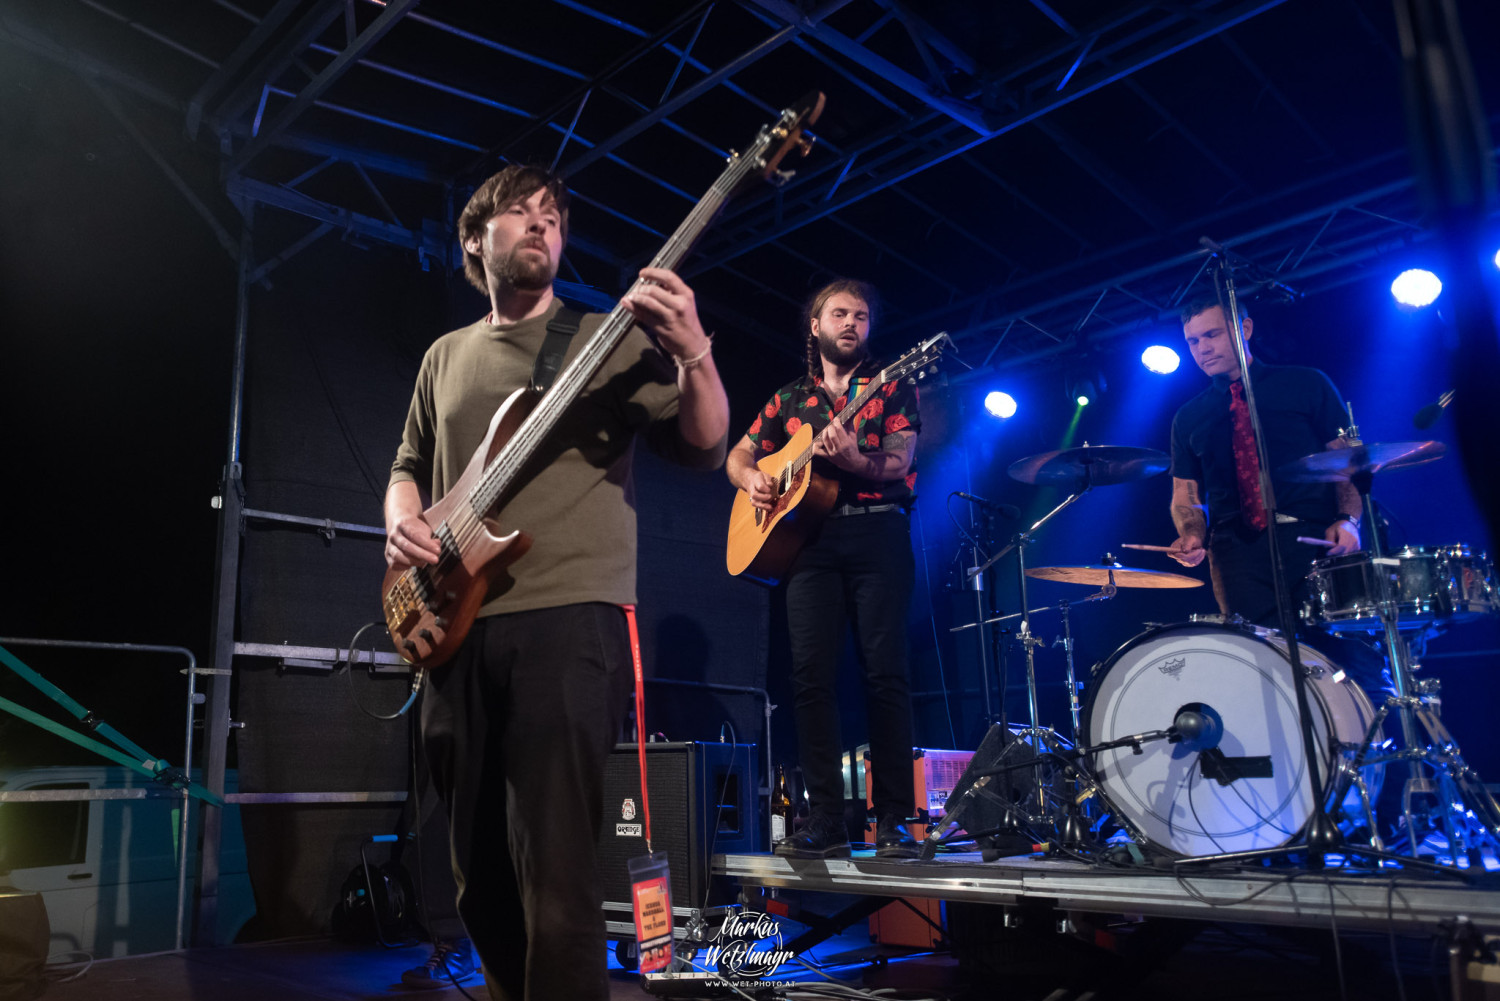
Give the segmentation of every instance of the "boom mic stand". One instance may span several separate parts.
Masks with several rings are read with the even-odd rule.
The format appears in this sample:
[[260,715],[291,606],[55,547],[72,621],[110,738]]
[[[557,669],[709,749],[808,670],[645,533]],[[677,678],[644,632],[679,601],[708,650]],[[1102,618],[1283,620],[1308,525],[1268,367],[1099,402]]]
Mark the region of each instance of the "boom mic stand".
[[1275,497],[1272,485],[1268,451],[1256,403],[1240,317],[1230,252],[1205,236],[1199,241],[1213,256],[1216,266],[1216,289],[1238,363],[1259,464],[1260,491],[1265,510],[1278,618],[1291,668],[1312,798],[1310,816],[1304,828],[1288,843],[1277,847],[1178,859],[1175,866],[1259,860],[1306,853],[1310,868],[1322,869],[1326,855],[1335,851],[1451,874],[1446,867],[1360,845],[1348,845],[1329,814],[1325,803],[1329,787],[1323,779],[1306,680],[1296,633],[1296,617],[1284,573],[1285,563],[1277,531]]

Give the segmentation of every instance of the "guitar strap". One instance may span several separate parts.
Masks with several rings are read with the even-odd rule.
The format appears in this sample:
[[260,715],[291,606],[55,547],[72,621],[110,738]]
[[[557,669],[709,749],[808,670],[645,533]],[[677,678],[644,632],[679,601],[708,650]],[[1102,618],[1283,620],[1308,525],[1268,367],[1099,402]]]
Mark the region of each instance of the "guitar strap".
[[547,324],[547,333],[537,356],[531,380],[531,387],[539,394],[546,393],[559,371],[570,341],[579,329],[584,314],[563,305]]

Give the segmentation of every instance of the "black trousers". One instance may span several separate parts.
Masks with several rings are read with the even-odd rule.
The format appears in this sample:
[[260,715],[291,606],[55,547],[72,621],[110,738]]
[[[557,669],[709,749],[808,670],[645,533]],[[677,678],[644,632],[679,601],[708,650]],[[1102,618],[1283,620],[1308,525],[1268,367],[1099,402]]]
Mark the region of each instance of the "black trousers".
[[[1315,523],[1299,522],[1276,526],[1284,561],[1285,575],[1299,638],[1332,660],[1377,702],[1394,689],[1384,656],[1372,642],[1364,642],[1362,636],[1344,637],[1319,633],[1302,622],[1300,612],[1307,596],[1307,578],[1313,560],[1324,555],[1325,549],[1296,542],[1296,536],[1322,537],[1322,531]],[[1215,532],[1209,551],[1210,573],[1216,599],[1223,614],[1236,614],[1257,625],[1280,629],[1268,530],[1251,535],[1231,524]]]
[[836,678],[846,628],[852,624],[865,681],[866,708],[874,776],[873,801],[877,816],[909,817],[915,809],[911,766],[912,730],[908,667],[907,612],[915,578],[907,515],[897,511],[828,518],[817,539],[800,552],[789,572],[786,592],[788,624],[792,649],[792,683],[800,759],[812,814],[842,818],[844,794],[841,767],[842,746]]
[[[1215,597],[1223,614],[1236,614],[1255,624],[1273,628],[1281,628],[1276,605],[1275,583],[1271,560],[1269,530],[1251,533],[1233,522],[1215,530],[1209,549],[1210,574]],[[1298,535],[1321,537],[1324,529],[1306,521],[1275,526],[1284,560],[1284,575],[1292,601],[1294,619],[1298,617],[1306,591],[1306,577],[1313,561],[1326,550],[1295,541]]]
[[459,913],[482,961],[490,997],[499,1001],[607,1001],[607,955],[594,853],[602,818],[602,783],[606,759],[615,743],[633,680],[624,611],[609,604],[583,604],[478,619],[454,660],[435,671],[422,703],[421,732],[433,779],[447,808]]

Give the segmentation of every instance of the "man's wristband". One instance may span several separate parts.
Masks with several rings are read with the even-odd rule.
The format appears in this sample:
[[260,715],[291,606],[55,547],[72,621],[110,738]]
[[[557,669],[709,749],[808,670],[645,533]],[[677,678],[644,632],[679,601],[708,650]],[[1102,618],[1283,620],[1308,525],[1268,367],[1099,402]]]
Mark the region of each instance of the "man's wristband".
[[1360,517],[1356,515],[1342,515],[1335,523],[1336,525],[1339,521],[1346,522],[1352,525],[1357,534],[1360,530]]

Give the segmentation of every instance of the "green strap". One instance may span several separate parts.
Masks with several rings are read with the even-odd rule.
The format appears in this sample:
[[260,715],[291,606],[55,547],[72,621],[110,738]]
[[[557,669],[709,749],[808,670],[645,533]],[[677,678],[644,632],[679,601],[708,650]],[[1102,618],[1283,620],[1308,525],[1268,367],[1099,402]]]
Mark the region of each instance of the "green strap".
[[[136,760],[108,745],[77,733],[66,727],[8,699],[0,698],[0,709],[50,732],[59,737],[102,756],[149,778],[156,779],[164,777],[162,771],[155,767],[166,763],[152,759],[144,761]],[[225,806],[223,799],[197,783],[187,783],[187,789],[190,794],[213,805]],[[171,784],[180,789],[183,784],[180,779]]]
[[[0,662],[69,711],[74,717],[88,725],[123,751],[79,734],[67,727],[8,700],[0,699],[0,708],[69,741],[154,779],[168,782],[177,789],[183,786],[182,776],[173,772],[168,761],[156,758],[107,724],[94,722],[87,709],[18,658],[4,647],[0,645]],[[188,783],[189,793],[218,806],[224,805],[222,798],[196,783]]]

